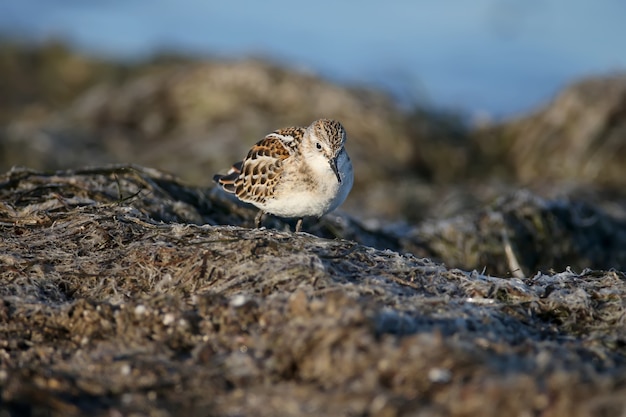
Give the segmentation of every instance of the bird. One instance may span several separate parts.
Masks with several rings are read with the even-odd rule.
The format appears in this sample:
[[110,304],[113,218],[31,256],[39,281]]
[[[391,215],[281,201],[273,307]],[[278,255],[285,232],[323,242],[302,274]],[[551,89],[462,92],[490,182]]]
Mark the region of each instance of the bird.
[[347,133],[339,121],[328,119],[320,119],[313,122],[307,127],[289,127],[276,130],[268,134],[254,145],[243,160],[234,164],[225,175],[215,174],[213,179],[223,190],[236,196],[240,201],[254,205],[260,210],[255,218],[255,227],[260,228],[263,217],[266,213],[282,218],[297,219],[295,233],[301,232],[303,217],[321,217],[341,205],[349,194],[354,182],[354,173],[350,158],[345,148]]

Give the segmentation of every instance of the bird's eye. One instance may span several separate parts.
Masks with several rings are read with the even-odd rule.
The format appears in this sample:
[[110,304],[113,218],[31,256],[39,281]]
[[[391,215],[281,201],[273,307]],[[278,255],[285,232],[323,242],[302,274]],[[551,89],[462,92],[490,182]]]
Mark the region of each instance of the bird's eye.
[[316,146],[317,150],[322,150],[322,146],[320,142],[316,142]]

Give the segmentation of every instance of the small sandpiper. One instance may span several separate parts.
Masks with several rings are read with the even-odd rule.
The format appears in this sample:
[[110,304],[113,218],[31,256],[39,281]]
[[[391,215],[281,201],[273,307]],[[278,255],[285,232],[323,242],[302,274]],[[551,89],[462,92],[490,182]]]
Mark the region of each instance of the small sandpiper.
[[234,164],[227,174],[212,177],[225,191],[236,195],[239,200],[253,205],[260,209],[255,219],[256,228],[260,227],[263,215],[267,213],[284,218],[297,218],[296,232],[301,231],[303,217],[320,217],[333,210],[343,203],[352,187],[354,178],[352,164],[345,149],[346,131],[340,123],[334,120],[319,119],[306,128],[300,127],[292,127],[276,130],[254,145],[243,160]]

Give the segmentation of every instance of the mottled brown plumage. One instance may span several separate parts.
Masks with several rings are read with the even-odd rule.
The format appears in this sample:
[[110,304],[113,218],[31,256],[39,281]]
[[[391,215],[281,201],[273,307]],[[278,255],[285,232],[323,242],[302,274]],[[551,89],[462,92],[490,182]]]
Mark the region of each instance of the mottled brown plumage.
[[251,148],[244,160],[235,164],[226,175],[214,175],[214,180],[227,192],[235,194],[239,200],[256,205],[261,211],[257,219],[257,227],[264,212],[288,218],[299,218],[295,231],[299,231],[302,217],[309,216],[319,217],[337,207],[344,200],[352,186],[353,176],[350,160],[344,148],[345,131],[338,121],[322,119],[312,123],[308,128],[292,127],[277,130],[269,134]]

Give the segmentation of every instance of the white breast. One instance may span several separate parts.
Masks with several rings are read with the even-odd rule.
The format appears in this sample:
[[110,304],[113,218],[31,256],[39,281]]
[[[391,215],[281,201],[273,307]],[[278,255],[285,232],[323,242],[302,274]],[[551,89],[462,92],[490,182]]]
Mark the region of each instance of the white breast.
[[261,209],[276,216],[290,218],[297,218],[311,216],[320,217],[336,208],[344,202],[353,185],[353,169],[349,158],[344,149],[338,159],[338,168],[342,181],[339,183],[327,160],[313,161],[308,170],[302,170],[299,165],[285,166],[285,170],[273,197],[266,200],[264,204],[256,205]]

